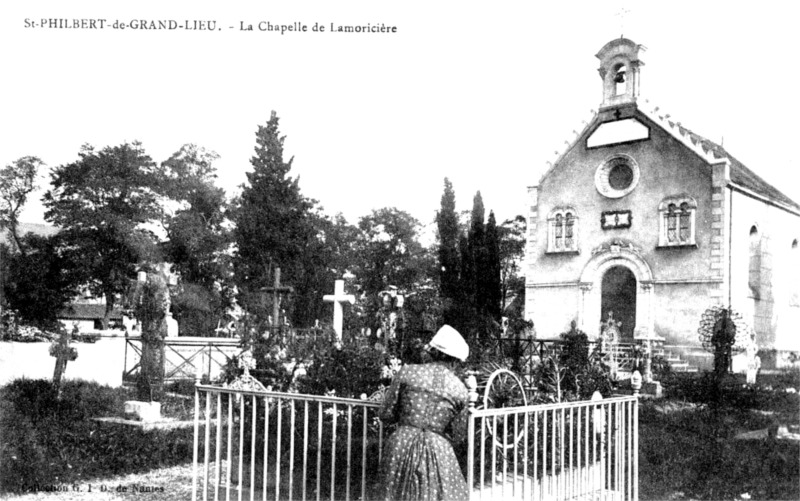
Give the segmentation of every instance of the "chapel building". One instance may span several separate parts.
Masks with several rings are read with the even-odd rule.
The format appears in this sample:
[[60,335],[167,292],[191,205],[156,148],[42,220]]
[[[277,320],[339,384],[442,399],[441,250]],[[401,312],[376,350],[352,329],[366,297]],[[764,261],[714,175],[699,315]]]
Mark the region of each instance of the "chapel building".
[[697,332],[702,314],[711,304],[729,305],[743,314],[756,333],[756,341],[762,353],[777,354],[778,364],[791,352],[800,352],[800,206],[728,153],[723,147],[695,133],[639,97],[642,46],[622,37],[607,43],[598,53],[603,101],[595,115],[529,191],[525,316],[534,323],[538,339],[557,338],[573,321],[593,339],[599,335],[601,322],[612,316],[620,325],[622,341],[661,336],[667,350],[691,357],[702,352]]

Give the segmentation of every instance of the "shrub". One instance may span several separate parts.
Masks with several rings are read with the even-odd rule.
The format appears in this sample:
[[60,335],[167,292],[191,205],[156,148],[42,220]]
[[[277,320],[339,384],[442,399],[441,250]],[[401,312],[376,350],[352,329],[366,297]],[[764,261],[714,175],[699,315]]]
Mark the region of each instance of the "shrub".
[[382,384],[388,383],[387,373],[384,369],[387,365],[387,354],[381,349],[366,344],[350,343],[338,349],[332,349],[326,352],[318,353],[308,368],[306,376],[301,378],[299,388],[301,392],[321,395],[334,390],[337,396],[358,398],[362,393],[370,395],[379,389]]
[[559,361],[564,370],[564,380],[563,387],[565,391],[580,399],[589,399],[595,391],[599,391],[604,397],[610,395],[612,389],[611,378],[609,368],[602,362],[602,353],[597,349],[590,352],[588,336],[576,326],[576,322],[572,321],[570,330],[561,334],[563,344],[559,357]]

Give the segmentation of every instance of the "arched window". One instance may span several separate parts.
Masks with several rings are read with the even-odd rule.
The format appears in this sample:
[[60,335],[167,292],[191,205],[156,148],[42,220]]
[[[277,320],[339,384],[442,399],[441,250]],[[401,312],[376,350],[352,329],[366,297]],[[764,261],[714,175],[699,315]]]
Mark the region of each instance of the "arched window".
[[565,216],[564,229],[565,238],[564,242],[565,248],[574,248],[574,226],[575,220],[574,216],[571,212],[567,212]]
[[749,254],[748,277],[748,285],[753,298],[760,299],[761,279],[761,236],[756,225],[754,225],[750,228],[749,237]]
[[678,246],[691,246],[695,245],[695,220],[697,205],[694,199],[687,195],[680,195],[664,199],[659,206],[660,220],[660,230],[659,247]]
[[555,218],[555,249],[563,249],[564,241],[563,237],[564,235],[564,218],[562,214],[558,213]]
[[548,248],[547,252],[551,253],[566,252],[577,252],[578,248],[577,227],[577,218],[575,210],[571,208],[557,208],[552,211],[548,218]]
[[617,96],[625,94],[627,90],[627,67],[624,65],[620,65],[616,67],[614,75],[615,91],[615,96]]

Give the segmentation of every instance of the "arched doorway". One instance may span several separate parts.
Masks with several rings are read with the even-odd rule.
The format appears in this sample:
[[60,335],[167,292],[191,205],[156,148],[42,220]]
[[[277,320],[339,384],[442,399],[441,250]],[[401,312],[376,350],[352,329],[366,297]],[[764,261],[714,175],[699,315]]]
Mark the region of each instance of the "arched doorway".
[[607,269],[602,278],[601,291],[601,320],[606,321],[609,317],[609,313],[613,311],[613,316],[616,321],[622,322],[620,328],[621,338],[629,340],[633,339],[636,322],[637,281],[633,272],[627,266],[616,265]]

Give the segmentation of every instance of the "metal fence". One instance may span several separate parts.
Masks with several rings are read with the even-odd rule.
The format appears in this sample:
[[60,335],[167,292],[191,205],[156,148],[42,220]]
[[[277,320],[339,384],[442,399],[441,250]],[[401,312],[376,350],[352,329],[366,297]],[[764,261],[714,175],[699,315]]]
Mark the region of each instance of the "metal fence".
[[[197,385],[195,403],[193,500],[322,500],[362,500],[379,498],[379,465],[383,449],[384,427],[377,418],[378,403],[362,400],[274,392],[252,391]],[[638,500],[638,401],[636,397],[616,397],[603,400],[493,409],[471,409],[468,423],[467,480],[472,489],[471,500],[510,499]]]
[[372,498],[369,490],[377,486],[369,480],[376,478],[383,446],[383,425],[377,418],[378,403],[362,400],[273,392],[235,390],[213,386],[197,385],[195,399],[193,500],[247,499],[274,500],[352,500]]
[[[518,337],[502,337],[497,339],[497,355],[508,362],[514,372],[518,373],[526,388],[532,388],[535,382],[534,371],[540,362],[549,356],[558,358],[563,350],[566,341],[559,339],[548,340]],[[602,346],[603,362],[607,364],[614,364],[614,372],[632,373],[644,360],[646,345],[644,340],[622,341],[613,345],[608,343]],[[652,356],[665,356],[663,342],[657,341],[652,346]],[[588,341],[589,354],[599,347],[599,341]]]
[[[225,366],[234,355],[240,351],[240,339],[230,338],[173,337],[164,339],[165,371],[165,381],[195,380],[198,374],[207,375],[210,379],[214,379],[224,372]],[[141,337],[127,337],[125,347],[123,377],[123,381],[134,381],[141,368]]]
[[636,397],[616,397],[603,400],[492,409],[476,409],[469,418],[467,482],[473,489],[472,499],[483,500],[508,499],[547,499],[638,500],[638,402]]

